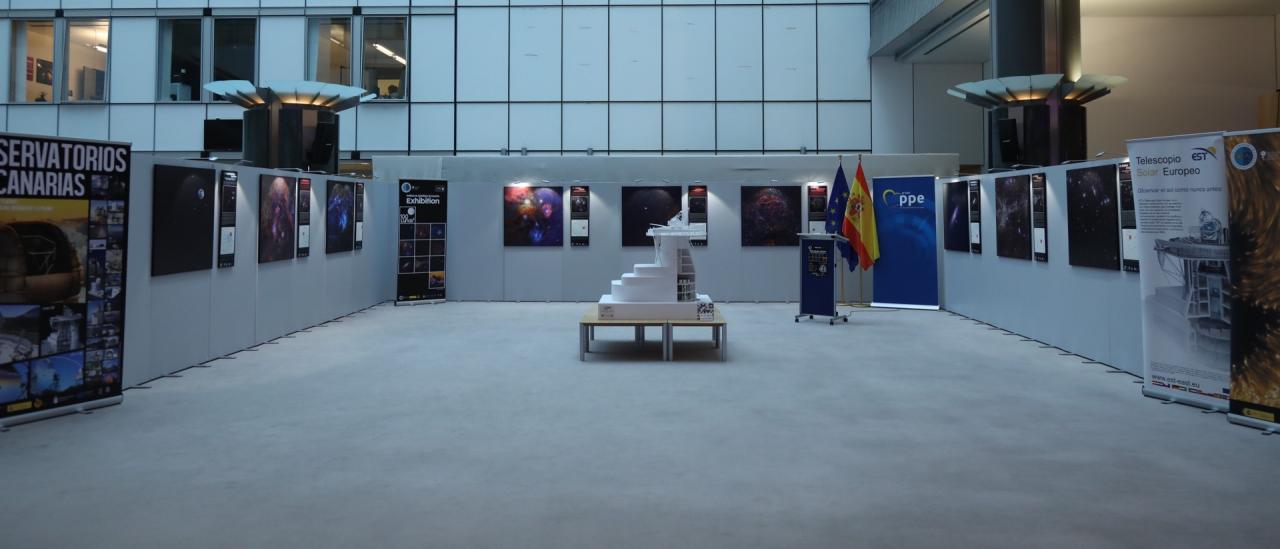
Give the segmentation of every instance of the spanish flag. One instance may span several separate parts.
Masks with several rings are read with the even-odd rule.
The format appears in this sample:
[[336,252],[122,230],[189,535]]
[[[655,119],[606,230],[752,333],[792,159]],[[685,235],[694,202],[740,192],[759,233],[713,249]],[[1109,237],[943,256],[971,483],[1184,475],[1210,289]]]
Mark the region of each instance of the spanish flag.
[[848,239],[859,258],[859,265],[864,270],[871,268],[880,255],[872,197],[862,167],[860,157],[854,182],[850,187],[850,196],[845,208],[841,232]]

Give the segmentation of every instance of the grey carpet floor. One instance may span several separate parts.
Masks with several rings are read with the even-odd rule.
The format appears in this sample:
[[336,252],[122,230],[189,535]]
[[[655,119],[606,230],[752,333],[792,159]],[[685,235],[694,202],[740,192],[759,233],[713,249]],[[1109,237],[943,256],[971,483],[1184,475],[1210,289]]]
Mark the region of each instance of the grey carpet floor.
[[628,329],[599,330],[601,354],[577,361],[576,322],[587,304],[450,303],[436,306],[380,307],[317,330],[128,393],[122,406],[15,427],[0,436],[0,546],[7,547],[678,547],[1265,547],[1280,539],[1280,437],[1230,425],[1223,416],[1143,398],[1132,379],[944,312],[857,311],[848,325],[792,322],[793,305],[728,304],[730,362],[714,362],[706,330],[677,332],[676,363],[662,363],[657,341],[637,351]]

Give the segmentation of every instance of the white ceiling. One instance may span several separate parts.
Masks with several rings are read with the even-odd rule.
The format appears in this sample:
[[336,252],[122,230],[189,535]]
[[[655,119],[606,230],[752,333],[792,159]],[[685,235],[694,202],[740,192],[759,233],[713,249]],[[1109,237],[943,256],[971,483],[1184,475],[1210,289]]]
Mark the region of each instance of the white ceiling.
[[1240,15],[1271,15],[1280,14],[1280,0],[1081,0],[1082,16],[1217,16]]

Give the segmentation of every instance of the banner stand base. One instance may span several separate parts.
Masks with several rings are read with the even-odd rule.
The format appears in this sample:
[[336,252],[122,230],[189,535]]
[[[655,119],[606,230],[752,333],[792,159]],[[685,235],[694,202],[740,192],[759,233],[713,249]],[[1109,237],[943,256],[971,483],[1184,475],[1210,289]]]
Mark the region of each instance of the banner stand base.
[[1162,391],[1155,390],[1144,385],[1141,390],[1143,396],[1159,400],[1166,404],[1180,404],[1201,409],[1209,413],[1225,413],[1227,409],[1226,405],[1220,406],[1216,406],[1193,400],[1182,398],[1178,394]]
[[399,301],[394,302],[394,306],[413,306],[425,304],[439,304],[447,302],[445,299],[435,299],[431,300]]
[[814,320],[815,316],[829,318],[828,325],[834,325],[837,320],[843,320],[843,322],[848,323],[850,314],[841,314],[837,311],[835,315],[805,314],[794,315],[794,322],[798,323],[802,318],[807,317]]
[[7,431],[9,427],[25,423],[71,414],[89,414],[91,410],[113,405],[121,404],[123,400],[123,394],[111,397],[93,401],[74,406],[69,406],[30,413],[0,420],[0,432]]
[[1234,424],[1261,430],[1265,436],[1277,433],[1280,429],[1280,425],[1265,421],[1259,420],[1236,414],[1227,414],[1228,421]]
[[940,310],[940,306],[936,305],[901,304],[887,303],[871,302],[870,307],[903,309],[924,310]]

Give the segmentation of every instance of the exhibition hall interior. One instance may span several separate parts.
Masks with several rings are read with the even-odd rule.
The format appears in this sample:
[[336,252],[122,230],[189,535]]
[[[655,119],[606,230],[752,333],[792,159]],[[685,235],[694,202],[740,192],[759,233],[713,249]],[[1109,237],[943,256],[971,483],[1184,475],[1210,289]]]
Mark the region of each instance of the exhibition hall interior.
[[1280,172],[1280,0],[0,0],[0,487],[0,547],[692,547],[1271,547],[1280,532]]

